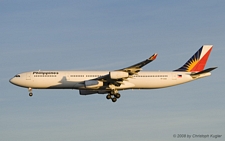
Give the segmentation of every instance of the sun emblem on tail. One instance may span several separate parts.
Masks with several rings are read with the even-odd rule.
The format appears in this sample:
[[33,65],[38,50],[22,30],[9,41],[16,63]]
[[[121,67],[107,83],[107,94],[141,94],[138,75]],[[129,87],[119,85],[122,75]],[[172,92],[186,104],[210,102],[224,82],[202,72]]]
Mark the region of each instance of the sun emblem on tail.
[[191,72],[194,67],[198,64],[199,60],[200,59],[194,58],[188,62],[187,67],[187,71],[190,72]]

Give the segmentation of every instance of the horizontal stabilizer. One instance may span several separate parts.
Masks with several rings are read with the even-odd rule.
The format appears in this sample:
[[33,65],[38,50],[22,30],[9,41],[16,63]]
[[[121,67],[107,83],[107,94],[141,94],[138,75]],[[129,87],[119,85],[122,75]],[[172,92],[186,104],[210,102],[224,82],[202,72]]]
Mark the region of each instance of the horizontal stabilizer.
[[218,67],[211,67],[213,68],[209,68],[202,71],[196,73],[192,73],[191,76],[195,76],[206,73],[210,72]]

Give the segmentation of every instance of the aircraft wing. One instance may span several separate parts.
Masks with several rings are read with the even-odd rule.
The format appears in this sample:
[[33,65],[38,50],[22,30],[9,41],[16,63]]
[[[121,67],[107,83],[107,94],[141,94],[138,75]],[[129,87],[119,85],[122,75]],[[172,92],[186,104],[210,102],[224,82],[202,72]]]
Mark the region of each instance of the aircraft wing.
[[116,71],[121,71],[128,72],[130,76],[131,75],[138,73],[141,69],[143,67],[149,63],[156,59],[157,55],[157,53],[154,54],[150,57],[147,59],[136,64],[122,69]]
[[141,69],[143,67],[149,63],[156,59],[157,55],[156,53],[154,54],[150,57],[149,58],[134,65],[121,69],[109,72],[109,74],[93,79],[94,80],[98,80],[103,82],[107,82],[108,84],[112,84],[116,86],[120,86],[123,81],[124,80],[132,76],[133,75],[138,73]]

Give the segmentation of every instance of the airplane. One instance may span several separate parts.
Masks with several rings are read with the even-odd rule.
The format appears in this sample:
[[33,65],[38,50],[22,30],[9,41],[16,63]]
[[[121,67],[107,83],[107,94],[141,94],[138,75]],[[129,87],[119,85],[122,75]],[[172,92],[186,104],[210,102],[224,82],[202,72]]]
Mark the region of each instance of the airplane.
[[80,95],[103,94],[107,94],[105,97],[115,103],[121,96],[119,93],[120,90],[137,89],[156,89],[168,87],[177,85],[185,83],[205,77],[210,76],[212,71],[218,67],[212,67],[204,70],[207,61],[211,51],[214,45],[203,45],[183,66],[175,70],[171,71],[141,71],[144,66],[156,59],[157,53],[153,54],[152,56],[147,59],[136,64],[125,68],[111,71],[40,71],[42,70],[35,71],[31,71],[17,74],[12,78],[8,81],[13,84],[21,87],[28,88],[29,96],[33,96],[32,89],[75,89],[79,90]]

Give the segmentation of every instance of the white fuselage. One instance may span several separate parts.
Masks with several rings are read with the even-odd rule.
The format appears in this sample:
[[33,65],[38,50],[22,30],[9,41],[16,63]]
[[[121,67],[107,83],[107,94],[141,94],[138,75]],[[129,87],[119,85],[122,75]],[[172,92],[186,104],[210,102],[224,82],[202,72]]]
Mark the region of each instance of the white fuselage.
[[[98,88],[89,88],[85,87],[84,81],[92,80],[93,79],[109,74],[109,71],[33,71],[29,72],[21,73],[10,79],[10,82],[16,85],[27,88],[40,89],[89,89],[87,90],[94,89],[100,89]],[[194,78],[190,76],[190,72],[168,72],[160,71],[156,72],[148,71],[144,71],[140,72],[136,75],[134,75],[130,78],[125,79],[121,84],[120,86],[116,86],[115,88],[119,90],[132,89],[154,89],[167,87],[176,85],[184,83],[200,78],[207,76],[208,76],[212,73],[207,73],[199,75],[198,77]]]

